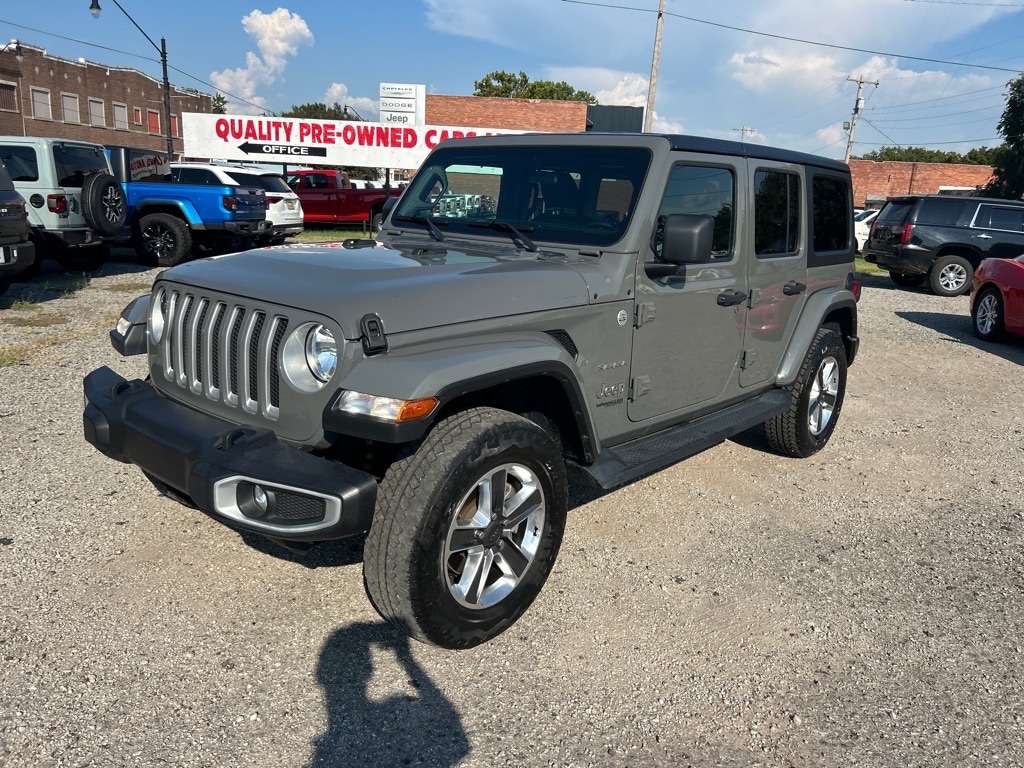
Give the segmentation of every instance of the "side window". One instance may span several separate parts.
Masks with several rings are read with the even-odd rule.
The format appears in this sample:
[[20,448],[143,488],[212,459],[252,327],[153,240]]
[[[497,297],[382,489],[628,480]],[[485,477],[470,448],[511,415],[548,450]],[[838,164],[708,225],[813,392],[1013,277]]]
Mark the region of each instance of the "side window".
[[981,205],[974,226],[1014,232],[1024,232],[1024,209],[1007,208],[990,205]]
[[0,157],[8,173],[14,181],[38,181],[39,177],[38,159],[34,148],[25,146],[0,146]]
[[[677,165],[672,170],[658,213],[659,219],[663,216],[680,213],[707,216],[714,220],[712,250],[715,258],[727,258],[731,256],[734,240],[735,183],[732,170],[725,168],[689,165]],[[661,249],[656,237],[656,251]]]
[[915,223],[937,226],[955,226],[964,210],[966,203],[963,199],[951,198],[946,199],[932,198],[927,198],[922,201]]
[[800,180],[798,174],[775,171],[758,171],[755,175],[754,228],[755,253],[759,256],[764,256],[795,253],[800,245]]
[[850,237],[852,230],[852,210],[850,188],[847,179],[818,175],[813,178],[812,191],[812,215],[813,249],[816,253],[843,250],[851,248]]

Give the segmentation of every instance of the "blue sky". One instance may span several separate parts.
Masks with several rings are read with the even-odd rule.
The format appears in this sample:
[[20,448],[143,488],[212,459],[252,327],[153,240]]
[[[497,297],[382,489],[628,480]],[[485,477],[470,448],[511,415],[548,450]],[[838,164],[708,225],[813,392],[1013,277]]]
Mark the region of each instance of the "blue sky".
[[[653,129],[744,140],[842,158],[847,140],[842,124],[852,118],[858,77],[868,82],[853,155],[894,144],[957,150],[1000,143],[997,124],[1003,109],[1006,83],[1024,70],[1024,0],[727,0],[667,0]],[[424,83],[428,94],[471,95],[476,81],[492,70],[524,71],[533,79],[564,80],[597,96],[601,104],[646,104],[659,0],[393,0],[387,3],[358,0],[280,0],[281,4],[260,5],[246,0],[120,0],[122,6],[157,44],[165,36],[173,84],[228,94],[230,113],[282,112],[294,105],[320,101],[350,105],[367,120],[376,119],[380,82]],[[88,10],[90,0],[10,1],[0,4],[0,40],[20,39],[60,57],[133,67],[159,78],[158,54],[111,0],[99,0],[104,12],[94,21]]]

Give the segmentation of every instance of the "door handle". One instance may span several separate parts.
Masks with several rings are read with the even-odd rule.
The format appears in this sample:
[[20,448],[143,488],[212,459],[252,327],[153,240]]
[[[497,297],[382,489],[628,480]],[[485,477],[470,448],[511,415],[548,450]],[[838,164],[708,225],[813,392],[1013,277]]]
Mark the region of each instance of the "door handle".
[[791,281],[783,286],[783,295],[790,296],[797,295],[805,291],[807,287],[805,284],[795,281]]
[[716,300],[719,306],[735,306],[747,301],[747,294],[745,293],[734,290],[729,290],[719,293]]
[[992,236],[982,233],[984,234],[979,234],[975,236],[978,239],[992,239]]

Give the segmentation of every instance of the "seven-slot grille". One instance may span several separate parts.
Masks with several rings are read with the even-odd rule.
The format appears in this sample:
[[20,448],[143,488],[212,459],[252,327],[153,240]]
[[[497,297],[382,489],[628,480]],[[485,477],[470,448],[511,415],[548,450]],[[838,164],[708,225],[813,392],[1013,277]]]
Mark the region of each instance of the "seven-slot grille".
[[286,317],[242,306],[229,301],[161,288],[153,300],[160,302],[165,320],[165,331],[159,347],[164,376],[170,382],[197,395],[274,420],[279,418],[280,395],[279,352],[289,323]]

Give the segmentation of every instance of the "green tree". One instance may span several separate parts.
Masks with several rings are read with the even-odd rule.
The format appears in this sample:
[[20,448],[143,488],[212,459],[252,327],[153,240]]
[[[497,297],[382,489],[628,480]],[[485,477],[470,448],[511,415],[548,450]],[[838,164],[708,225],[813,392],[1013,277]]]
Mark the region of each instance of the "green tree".
[[986,188],[986,194],[1007,199],[1021,199],[1024,194],[1024,74],[1008,83],[1009,90],[1006,96],[1006,104],[997,128],[1004,139],[1004,144],[996,148],[993,163],[993,179]]
[[216,93],[211,100],[213,114],[226,114],[226,97],[220,93]]
[[293,105],[289,110],[282,113],[281,117],[286,117],[306,119],[343,120],[356,120],[355,115],[346,115],[342,106],[336,102],[329,106],[322,102]]
[[934,163],[949,163],[990,165],[993,150],[986,147],[973,149],[965,155],[949,150],[930,149],[923,147],[909,147],[888,146],[864,154],[856,158],[880,162],[889,161]]
[[581,101],[591,105],[597,104],[597,99],[587,91],[578,90],[565,81],[556,82],[545,80],[531,81],[525,72],[520,71],[518,75],[503,71],[495,71],[474,82],[474,96],[512,98],[522,98],[552,100]]

